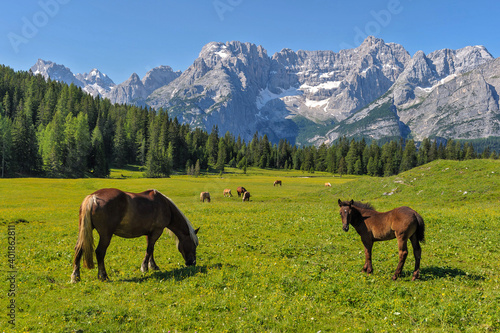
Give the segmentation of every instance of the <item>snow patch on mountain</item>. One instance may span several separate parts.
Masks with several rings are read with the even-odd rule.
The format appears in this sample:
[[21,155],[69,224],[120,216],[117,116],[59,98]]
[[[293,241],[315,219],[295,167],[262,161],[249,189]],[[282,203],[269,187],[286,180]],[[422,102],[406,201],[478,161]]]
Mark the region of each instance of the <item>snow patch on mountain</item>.
[[261,90],[258,95],[256,99],[256,103],[257,107],[258,110],[262,109],[269,101],[279,98],[280,99],[292,96],[296,96],[301,95],[304,93],[298,89],[294,87],[291,87],[288,89],[279,88],[280,92],[278,93],[274,93],[270,91],[268,87],[266,87],[266,89]]

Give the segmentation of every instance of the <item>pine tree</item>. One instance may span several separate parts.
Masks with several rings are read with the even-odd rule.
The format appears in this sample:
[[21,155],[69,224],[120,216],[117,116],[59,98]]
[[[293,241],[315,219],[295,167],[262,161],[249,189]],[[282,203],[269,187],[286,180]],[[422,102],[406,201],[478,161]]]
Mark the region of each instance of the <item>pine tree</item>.
[[341,158],[338,164],[338,172],[340,175],[340,177],[347,172],[347,168],[346,163],[344,157],[341,157]]
[[357,160],[359,157],[357,150],[357,146],[356,141],[352,140],[349,147],[349,150],[345,159],[345,161],[347,165],[347,173],[350,174],[355,174],[355,164]]
[[88,157],[90,152],[91,146],[91,138],[88,123],[88,115],[81,113],[79,113],[76,119],[76,123],[75,134],[74,132],[76,146],[75,163],[74,161],[75,169],[75,175],[79,177],[83,177],[88,170]]
[[90,162],[90,167],[95,177],[105,177],[109,175],[110,171],[107,159],[106,157],[104,143],[102,133],[100,129],[98,123],[92,133],[91,143]]
[[406,171],[411,169],[417,166],[417,162],[416,149],[415,145],[414,140],[411,139],[407,141],[403,155],[403,156],[400,167],[400,172]]
[[174,157],[175,150],[173,142],[169,142],[166,154],[166,158],[164,162],[163,175],[165,177],[170,177],[173,171]]
[[4,178],[9,172],[10,158],[10,154],[12,142],[11,133],[11,124],[9,119],[5,116],[5,112],[0,105],[0,154],[1,154],[0,158],[1,178]]
[[265,168],[269,166],[271,157],[271,146],[266,133],[262,138],[259,143],[258,153],[259,157],[259,167],[261,168]]
[[164,160],[163,156],[164,146],[162,150],[159,144],[160,140],[161,112],[157,115],[151,117],[149,128],[150,133],[148,143],[148,150],[146,158],[145,173],[146,176],[152,178],[162,177],[162,161]]
[[2,105],[4,114],[4,117],[12,119],[14,116],[11,105],[10,97],[9,96],[9,92],[7,91],[4,96],[2,101]]
[[217,162],[218,154],[218,147],[219,143],[218,128],[215,124],[212,129],[212,131],[208,138],[206,145],[206,149],[208,157],[208,164],[212,166],[215,166]]
[[426,139],[423,139],[420,145],[417,156],[417,165],[422,165],[427,163],[431,161],[429,155],[429,154],[431,150],[431,144],[429,138],[424,138]]
[[118,120],[113,142],[113,160],[114,164],[118,167],[123,167],[127,162],[127,141],[126,132],[124,127],[123,120]]
[[64,173],[64,167],[67,155],[64,132],[65,124],[61,112],[57,111],[50,123],[44,128],[40,129],[38,136],[39,138],[39,152],[42,158],[44,171],[50,176],[62,177]]
[[358,158],[355,163],[354,166],[354,174],[358,175],[362,175],[363,174],[363,170],[362,165],[361,158]]
[[372,176],[376,176],[378,172],[377,169],[377,162],[373,157],[369,157],[369,159],[367,165],[367,171],[368,175]]
[[136,159],[139,164],[144,165],[146,160],[147,146],[147,141],[143,130],[142,129],[137,133],[136,138],[136,145],[137,149],[136,154]]
[[471,143],[466,143],[464,146],[464,159],[467,160],[474,159],[476,158],[476,154],[474,150],[474,148]]
[[218,153],[215,169],[220,172],[224,172],[224,167],[226,156],[226,147],[225,140],[222,139],[222,137],[219,141],[218,148]]
[[434,161],[434,160],[438,159],[438,151],[437,142],[435,139],[431,144],[429,149],[428,156],[428,162]]
[[196,176],[196,177],[200,175],[200,162],[199,158],[196,162],[194,170],[194,176]]
[[25,108],[23,103],[20,103],[18,110],[12,126],[12,152],[13,168],[22,174],[31,175],[37,175],[40,171],[40,157],[38,153],[38,143],[32,117],[31,103],[28,101]]
[[456,149],[455,141],[451,139],[447,142],[445,150],[445,158],[449,160],[458,160],[458,156],[459,154]]

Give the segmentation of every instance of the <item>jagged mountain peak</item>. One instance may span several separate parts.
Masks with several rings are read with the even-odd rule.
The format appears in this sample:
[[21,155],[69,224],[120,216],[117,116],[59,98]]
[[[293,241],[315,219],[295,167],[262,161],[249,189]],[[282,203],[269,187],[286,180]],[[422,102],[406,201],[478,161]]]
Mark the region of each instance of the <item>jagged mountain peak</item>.
[[169,66],[162,65],[149,70],[146,74],[142,79],[143,84],[150,90],[153,91],[159,88],[168,84],[174,80],[181,75],[182,71],[175,71]]
[[[419,50],[412,57],[402,45],[388,42],[370,35],[358,47],[339,51],[321,50],[316,51],[283,49],[269,57],[262,46],[246,42],[210,42],[203,46],[197,59],[182,73],[167,66],[160,66],[151,70],[141,79],[135,74],[103,95],[115,103],[129,103],[168,108],[170,115],[178,117],[179,121],[210,130],[213,125],[218,125],[220,133],[228,131],[250,141],[254,133],[267,134],[272,142],[284,138],[294,142],[301,135],[301,143],[310,142],[321,143],[342,135],[372,137],[416,135],[414,129],[430,134],[445,120],[435,120],[425,130],[415,124],[425,124],[425,120],[412,118],[413,113],[427,117],[432,107],[437,111],[458,106],[463,109],[475,109],[477,105],[482,105],[478,113],[483,115],[497,112],[498,96],[495,74],[485,79],[475,72],[478,67],[489,63],[493,58],[484,46],[468,46],[457,50],[443,49],[426,54]],[[467,107],[463,96],[453,92],[468,81],[475,93],[468,95]],[[475,96],[482,96],[485,101],[478,101]],[[488,134],[496,130],[491,125]],[[452,97],[456,97],[461,103],[454,102]]]
[[231,41],[225,43],[219,42],[210,42],[203,47],[199,55],[199,58],[204,60],[209,67],[212,67],[220,63],[234,62],[236,57],[242,60],[250,58],[267,57],[267,52],[262,46],[247,42]]
[[137,83],[141,82],[142,85],[142,82],[138,74],[134,72],[135,73],[132,73],[130,77],[125,81],[123,82],[132,83]]
[[84,83],[77,79],[70,69],[63,65],[59,65],[54,62],[41,59],[38,59],[36,63],[30,69],[35,75],[40,74],[46,79],[50,78],[51,79],[60,82],[64,82],[68,84],[72,83],[79,87],[83,87]]

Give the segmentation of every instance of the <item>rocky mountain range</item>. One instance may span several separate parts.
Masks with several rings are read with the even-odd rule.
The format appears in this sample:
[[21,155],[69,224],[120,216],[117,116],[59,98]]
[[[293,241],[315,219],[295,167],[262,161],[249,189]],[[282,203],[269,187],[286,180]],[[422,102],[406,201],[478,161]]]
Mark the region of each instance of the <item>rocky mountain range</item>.
[[35,74],[41,74],[43,77],[69,84],[74,84],[93,96],[99,96],[110,99],[112,103],[129,104],[144,106],[147,98],[153,91],[168,84],[182,74],[178,71],[174,72],[170,66],[160,66],[149,70],[141,80],[135,72],[129,78],[129,79],[117,85],[105,74],[96,69],[92,69],[89,73],[79,74],[73,74],[71,70],[63,65],[56,64],[50,61],[38,59],[37,63],[31,67],[31,71]]
[[369,36],[358,48],[338,51],[293,51],[288,48],[269,56],[262,46],[234,41],[225,43],[212,42],[204,46],[195,62],[184,72],[174,72],[170,67],[160,66],[150,71],[142,80],[135,73],[126,81],[118,85],[96,69],[87,74],[73,75],[66,67],[39,60],[31,70],[53,79],[79,85],[89,93],[101,95],[116,103],[129,103],[167,108],[171,116],[177,116],[179,120],[210,131],[213,125],[218,125],[220,133],[230,132],[248,141],[256,131],[275,142],[283,138],[295,143],[314,144],[333,141],[341,136],[379,139],[401,137],[412,137],[418,140],[427,137],[466,139],[500,137],[500,117],[498,92],[500,88],[500,60],[496,59],[482,46],[468,46],[458,50],[442,49],[426,55],[421,50],[412,56],[400,45]]

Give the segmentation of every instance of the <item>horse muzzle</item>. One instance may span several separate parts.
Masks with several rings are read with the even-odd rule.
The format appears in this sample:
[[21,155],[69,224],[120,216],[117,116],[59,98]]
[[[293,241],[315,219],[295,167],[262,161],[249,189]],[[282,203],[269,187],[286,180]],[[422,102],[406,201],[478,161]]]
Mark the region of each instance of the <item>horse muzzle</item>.
[[186,261],[185,264],[187,266],[196,266],[196,259],[188,261]]
[[342,229],[346,232],[348,232],[349,228],[349,224],[345,225],[343,225]]

